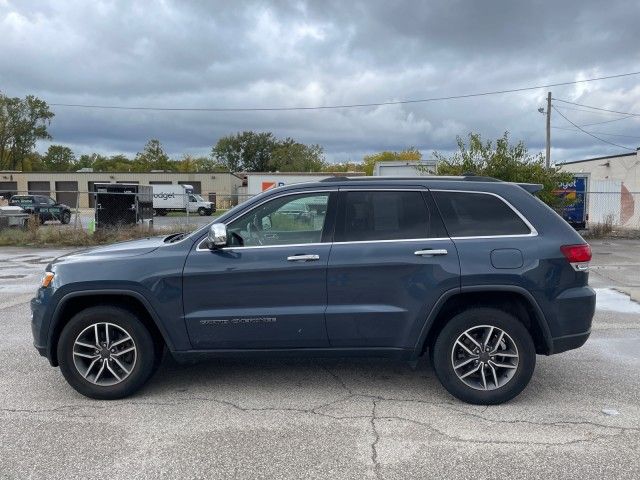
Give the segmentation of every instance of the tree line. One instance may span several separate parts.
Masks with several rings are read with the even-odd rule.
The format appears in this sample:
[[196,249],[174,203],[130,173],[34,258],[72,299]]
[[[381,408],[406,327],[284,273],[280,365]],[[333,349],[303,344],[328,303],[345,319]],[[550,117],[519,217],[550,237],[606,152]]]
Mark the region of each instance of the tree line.
[[[372,176],[375,163],[390,161],[420,161],[423,153],[413,146],[400,151],[384,151],[364,156],[360,161],[336,164],[326,161],[323,147],[318,144],[307,145],[289,137],[280,140],[271,132],[244,131],[222,137],[213,146],[208,156],[184,155],[176,160],[169,157],[158,139],[150,139],[135,156],[117,155],[107,156],[95,153],[76,156],[68,146],[51,144],[43,155],[35,151],[37,140],[52,140],[48,127],[55,115],[44,101],[30,94],[24,98],[8,97],[0,93],[0,170],[45,171],[76,171],[83,168],[90,168],[97,172],[129,171],[134,172],[148,172],[152,170],[187,172],[360,172]],[[472,174],[490,176],[507,181],[540,183],[545,186],[540,198],[553,205],[558,197],[554,193],[560,184],[571,180],[571,174],[561,172],[558,167],[546,167],[541,153],[531,155],[523,141],[511,142],[508,132],[494,142],[485,140],[477,133],[470,133],[467,139],[457,137],[457,150],[451,153],[434,152],[433,157],[438,162],[437,173],[441,175],[453,175]]]

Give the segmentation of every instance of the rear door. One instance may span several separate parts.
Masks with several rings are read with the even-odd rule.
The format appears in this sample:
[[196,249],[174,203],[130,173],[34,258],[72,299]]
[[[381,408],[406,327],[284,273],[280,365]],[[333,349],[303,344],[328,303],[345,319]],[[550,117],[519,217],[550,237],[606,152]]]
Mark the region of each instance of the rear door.
[[413,348],[429,313],[439,298],[449,290],[459,288],[460,270],[456,248],[446,233],[431,197],[427,191],[417,187],[405,189],[341,189],[335,233],[335,239],[328,265],[328,304],[326,318],[328,335],[332,346],[374,348],[382,347]]

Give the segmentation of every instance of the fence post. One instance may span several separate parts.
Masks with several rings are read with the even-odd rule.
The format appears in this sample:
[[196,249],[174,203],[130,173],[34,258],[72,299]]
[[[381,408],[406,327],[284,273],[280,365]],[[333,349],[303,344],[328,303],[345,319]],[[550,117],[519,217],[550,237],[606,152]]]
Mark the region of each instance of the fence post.
[[79,203],[80,193],[78,190],[76,197],[75,219],[74,224],[74,230],[76,230],[78,225],[79,211]]

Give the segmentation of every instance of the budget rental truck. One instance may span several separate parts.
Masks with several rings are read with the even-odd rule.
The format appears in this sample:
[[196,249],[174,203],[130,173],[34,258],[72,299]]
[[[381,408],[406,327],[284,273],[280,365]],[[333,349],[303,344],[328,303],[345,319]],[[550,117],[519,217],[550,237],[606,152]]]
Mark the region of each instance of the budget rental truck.
[[170,211],[180,211],[192,213],[197,213],[202,216],[211,215],[215,210],[215,206],[212,202],[206,201],[198,194],[194,193],[191,185],[180,184],[182,185],[153,185],[153,205],[154,215],[164,216]]

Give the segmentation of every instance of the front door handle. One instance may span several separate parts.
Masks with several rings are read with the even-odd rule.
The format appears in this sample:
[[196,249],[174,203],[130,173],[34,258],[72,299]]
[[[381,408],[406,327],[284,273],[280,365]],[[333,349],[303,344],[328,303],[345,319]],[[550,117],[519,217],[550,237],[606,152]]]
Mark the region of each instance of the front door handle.
[[421,249],[423,250],[418,250],[413,253],[417,256],[432,256],[443,255],[447,255],[448,251],[445,249]]
[[288,256],[287,259],[289,261],[316,261],[320,259],[319,255],[313,254],[299,254],[301,255],[296,255]]

